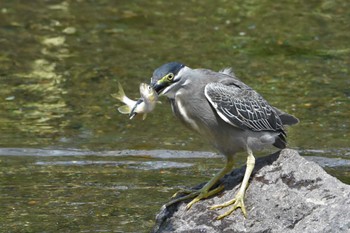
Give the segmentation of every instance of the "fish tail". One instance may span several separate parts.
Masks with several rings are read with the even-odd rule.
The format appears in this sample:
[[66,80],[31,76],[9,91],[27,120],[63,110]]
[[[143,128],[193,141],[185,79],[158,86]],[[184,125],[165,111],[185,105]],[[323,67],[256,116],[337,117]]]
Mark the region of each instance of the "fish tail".
[[123,101],[126,96],[121,84],[118,82],[118,89],[117,93],[113,94],[112,93],[112,97],[113,97],[121,101]]

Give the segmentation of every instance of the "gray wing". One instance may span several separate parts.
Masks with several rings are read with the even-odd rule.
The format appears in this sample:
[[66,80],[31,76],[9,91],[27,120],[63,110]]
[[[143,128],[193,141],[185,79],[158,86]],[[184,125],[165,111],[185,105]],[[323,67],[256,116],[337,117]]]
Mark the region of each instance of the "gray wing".
[[283,131],[283,125],[280,118],[272,106],[269,105],[267,101],[254,90],[246,86],[243,87],[235,84],[210,83],[205,86],[205,96],[221,118],[226,122],[236,127],[244,129],[249,129],[253,131]]

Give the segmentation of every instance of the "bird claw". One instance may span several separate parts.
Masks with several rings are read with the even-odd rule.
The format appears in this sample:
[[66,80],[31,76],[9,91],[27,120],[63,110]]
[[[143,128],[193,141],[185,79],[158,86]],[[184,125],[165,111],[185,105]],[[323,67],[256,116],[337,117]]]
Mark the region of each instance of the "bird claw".
[[229,215],[235,210],[239,208],[241,208],[241,210],[245,218],[247,218],[247,213],[244,202],[244,192],[243,194],[239,192],[235,197],[235,198],[227,202],[217,205],[215,205],[210,208],[211,210],[224,208],[230,206],[231,206],[231,208],[223,214],[217,217],[217,220],[219,220]]

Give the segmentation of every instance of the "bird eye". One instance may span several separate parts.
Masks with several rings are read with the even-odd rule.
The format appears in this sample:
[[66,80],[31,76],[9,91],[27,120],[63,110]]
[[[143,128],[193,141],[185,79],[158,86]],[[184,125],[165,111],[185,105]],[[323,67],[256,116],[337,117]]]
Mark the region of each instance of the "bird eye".
[[173,73],[169,73],[167,76],[167,80],[170,81],[172,81],[173,77],[174,79],[174,74]]

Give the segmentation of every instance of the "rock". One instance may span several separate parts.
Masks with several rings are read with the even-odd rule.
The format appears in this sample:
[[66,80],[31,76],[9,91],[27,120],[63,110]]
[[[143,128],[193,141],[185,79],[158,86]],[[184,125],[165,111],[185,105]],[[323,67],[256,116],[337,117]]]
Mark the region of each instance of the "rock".
[[221,220],[215,220],[218,215],[224,213],[226,209],[216,210],[210,210],[209,207],[215,204],[219,204],[232,199],[237,192],[244,173],[245,167],[233,170],[231,174],[225,176],[222,180],[226,189],[220,194],[194,204],[190,210],[185,209],[186,203],[182,202],[167,207],[163,206],[156,218],[156,224],[152,232],[172,233],[199,232],[204,233],[227,232],[247,232],[251,233],[260,232],[306,233],[313,232],[350,232],[350,186],[343,183],[328,174],[318,165],[301,157],[296,150],[285,149],[279,152],[257,160],[246,194],[245,203],[248,215],[246,220],[239,208],[227,217]]

